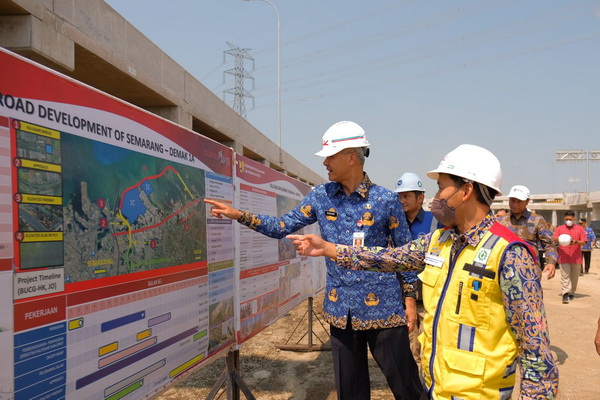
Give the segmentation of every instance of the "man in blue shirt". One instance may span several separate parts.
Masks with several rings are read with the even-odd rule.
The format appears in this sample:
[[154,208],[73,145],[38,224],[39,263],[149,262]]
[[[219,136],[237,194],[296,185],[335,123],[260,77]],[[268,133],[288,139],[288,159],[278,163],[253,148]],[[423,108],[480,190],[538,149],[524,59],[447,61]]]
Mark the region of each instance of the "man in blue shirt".
[[410,229],[412,240],[417,239],[419,236],[427,234],[440,227],[437,221],[430,212],[425,211],[422,206],[425,198],[423,183],[418,175],[413,173],[407,172],[400,177],[394,190],[398,195]]
[[[327,277],[323,309],[324,319],[330,323],[331,339],[337,394],[339,399],[356,399],[365,400],[370,398],[370,383],[368,367],[367,347],[382,370],[396,399],[418,399],[423,391],[418,374],[418,369],[410,350],[406,317],[403,301],[404,292],[414,292],[417,279],[415,272],[401,273],[402,283],[396,274],[341,270],[334,260],[326,259]],[[332,241],[357,246],[397,246],[409,242],[410,235],[402,208],[394,193],[371,182],[363,169],[365,158],[369,153],[365,132],[359,125],[349,121],[335,123],[323,136],[323,149],[315,154],[322,157],[331,182],[317,186],[304,198],[300,205],[281,217],[256,214],[234,209],[225,204],[210,200],[204,200],[213,206],[210,212],[217,218],[224,216],[236,220],[254,230],[274,238],[281,238],[310,224],[318,222],[322,236]]]
[[580,218],[579,225],[585,229],[587,238],[586,244],[581,248],[583,256],[584,262],[582,269],[581,274],[585,273],[589,273],[590,266],[591,262],[591,255],[596,238],[596,236],[592,228],[588,227],[586,218]]
[[[399,198],[408,223],[411,234],[413,240],[430,233],[441,226],[430,212],[424,210],[422,206],[425,198],[424,186],[419,176],[416,173],[406,172],[398,179],[394,192],[398,193]],[[406,311],[409,323],[409,326],[413,326],[418,329],[410,329],[410,342],[413,355],[420,369],[421,366],[420,355],[421,347],[418,339],[422,318],[417,316],[417,308],[416,301],[421,299],[422,285],[420,279],[417,284],[417,290],[414,298],[410,295],[405,296]],[[421,315],[423,314],[422,301],[420,301],[421,310]]]

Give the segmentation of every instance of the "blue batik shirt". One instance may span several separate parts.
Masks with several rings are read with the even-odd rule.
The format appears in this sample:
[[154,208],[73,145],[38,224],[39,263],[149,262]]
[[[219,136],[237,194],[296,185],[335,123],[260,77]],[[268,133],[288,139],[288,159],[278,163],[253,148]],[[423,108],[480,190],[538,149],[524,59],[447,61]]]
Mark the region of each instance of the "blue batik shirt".
[[[401,204],[398,200],[396,194],[380,186],[373,184],[365,173],[363,180],[355,191],[347,197],[340,183],[332,182],[316,186],[297,207],[281,217],[277,217],[243,212],[239,222],[258,232],[274,238],[282,238],[308,225],[318,222],[322,236],[325,240],[336,243],[352,245],[354,233],[361,230],[364,234],[364,246],[400,246],[411,240],[410,234]],[[346,328],[350,315],[352,329],[361,330],[396,327],[406,325],[405,313],[403,303],[403,293],[415,292],[417,277],[414,271],[400,273],[401,284],[396,273],[384,273],[365,271],[341,270],[334,260],[326,259],[327,270],[326,289],[323,308],[324,319],[332,325],[342,329]]]
[[587,238],[586,243],[582,248],[583,251],[589,251],[593,250],[593,243],[596,239],[596,236],[592,228],[588,227],[585,228]]

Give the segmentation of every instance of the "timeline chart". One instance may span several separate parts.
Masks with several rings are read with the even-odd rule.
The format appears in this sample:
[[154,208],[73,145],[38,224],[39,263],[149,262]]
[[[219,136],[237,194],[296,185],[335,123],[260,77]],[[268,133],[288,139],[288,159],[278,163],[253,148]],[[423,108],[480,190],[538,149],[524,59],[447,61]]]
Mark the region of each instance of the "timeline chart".
[[[131,290],[140,286],[131,282],[117,285],[103,297],[96,290],[82,291],[72,295],[62,295],[19,303],[16,307],[17,329],[14,346],[15,368],[15,398],[30,399],[43,395],[47,398],[102,398],[115,396],[123,390],[128,391],[135,385],[136,396],[144,396],[155,392],[172,383],[176,377],[205,360],[209,355],[209,321],[207,313],[208,305],[208,277],[206,268],[176,272],[171,275],[143,280],[147,289]],[[22,329],[38,324],[44,324],[31,329]],[[28,321],[32,319],[43,319],[34,323]],[[219,350],[229,344],[221,344]]]

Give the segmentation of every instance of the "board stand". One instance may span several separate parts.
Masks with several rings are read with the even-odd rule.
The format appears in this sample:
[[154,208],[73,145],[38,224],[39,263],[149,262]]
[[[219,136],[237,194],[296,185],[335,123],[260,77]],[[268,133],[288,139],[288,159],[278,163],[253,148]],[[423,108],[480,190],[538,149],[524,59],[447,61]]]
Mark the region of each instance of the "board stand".
[[[276,345],[276,347],[282,350],[299,351],[327,351],[331,350],[331,346],[323,341],[313,330],[313,316],[317,320],[325,332],[328,332],[323,323],[313,309],[313,297],[308,297],[308,306],[307,310],[294,329],[287,341],[283,344]],[[289,344],[290,341],[307,315],[308,315],[308,327],[307,332],[305,332],[295,344]],[[299,342],[308,336],[308,344],[302,344]],[[313,344],[313,336],[317,338],[320,344]],[[327,334],[328,338],[329,334]]]
[[227,400],[240,400],[240,389],[248,400],[257,400],[254,396],[243,380],[238,371],[239,367],[239,350],[230,350],[226,357],[226,365],[223,371],[213,386],[210,392],[206,398],[206,400],[213,400],[226,382],[226,386]]

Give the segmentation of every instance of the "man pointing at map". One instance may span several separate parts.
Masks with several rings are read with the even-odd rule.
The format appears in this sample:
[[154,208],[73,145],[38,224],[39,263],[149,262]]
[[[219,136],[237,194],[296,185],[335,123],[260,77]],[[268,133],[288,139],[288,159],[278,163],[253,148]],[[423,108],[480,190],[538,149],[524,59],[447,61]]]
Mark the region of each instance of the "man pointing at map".
[[[362,271],[343,271],[331,260],[327,260],[326,290],[323,308],[324,318],[330,323],[331,339],[337,393],[339,399],[370,399],[367,345],[385,376],[396,399],[418,399],[423,391],[418,375],[418,370],[410,350],[408,338],[408,323],[402,299],[408,293],[414,293],[417,281],[415,272],[394,273],[377,273]],[[241,211],[222,203],[211,200],[204,200],[213,206],[211,212],[213,216],[231,218],[256,231],[273,238],[281,238],[317,221],[324,238],[349,245],[386,246],[390,243],[395,247],[410,241],[410,235],[402,208],[394,193],[371,182],[363,169],[365,159],[369,154],[368,143],[364,130],[354,122],[342,121],[330,127],[323,136],[323,148],[316,155],[325,158],[323,164],[327,169],[330,182],[317,187],[303,199],[300,205],[281,217],[277,217]]]

